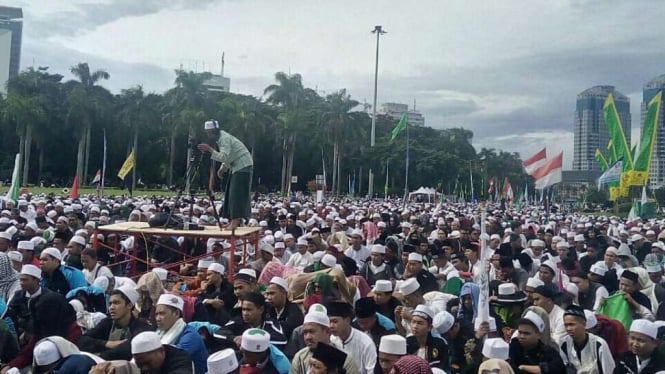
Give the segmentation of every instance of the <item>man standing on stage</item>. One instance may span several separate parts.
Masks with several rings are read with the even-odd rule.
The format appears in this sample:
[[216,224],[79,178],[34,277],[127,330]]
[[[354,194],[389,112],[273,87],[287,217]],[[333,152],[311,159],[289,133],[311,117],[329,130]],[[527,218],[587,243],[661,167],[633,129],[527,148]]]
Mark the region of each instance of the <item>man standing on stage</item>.
[[206,136],[217,144],[218,151],[208,144],[202,143],[197,146],[200,151],[211,153],[211,159],[222,163],[217,174],[221,177],[224,172],[228,171],[225,188],[225,197],[220,216],[229,218],[230,222],[224,229],[233,230],[239,226],[243,218],[248,219],[250,215],[250,193],[253,168],[253,160],[251,154],[240,140],[220,129],[217,120],[207,120],[204,125]]

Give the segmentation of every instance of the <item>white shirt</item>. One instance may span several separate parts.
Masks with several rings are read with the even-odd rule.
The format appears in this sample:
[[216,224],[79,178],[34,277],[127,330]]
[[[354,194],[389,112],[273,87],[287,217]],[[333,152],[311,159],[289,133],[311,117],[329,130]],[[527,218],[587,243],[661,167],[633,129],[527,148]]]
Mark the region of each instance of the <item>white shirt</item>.
[[564,311],[562,308],[555,304],[552,310],[549,314],[550,327],[552,340],[558,345],[560,346],[563,340],[567,335],[563,321]]
[[84,269],[82,271],[88,284],[89,285],[93,284],[95,279],[101,276],[105,276],[110,279],[114,277],[113,273],[105,266],[101,266],[98,262],[92,271]]
[[361,246],[357,251],[352,247],[350,247],[344,252],[346,256],[352,258],[356,262],[358,269],[361,269],[364,265],[367,259],[370,255],[370,251],[366,246]]
[[[377,360],[377,356],[376,347],[372,339],[366,334],[354,328],[353,327],[348,338],[341,342],[342,349],[350,354],[354,358],[359,369],[359,374],[368,374],[373,373]],[[340,337],[334,337],[341,341]]]
[[605,340],[598,336],[588,333],[588,339],[587,343],[581,351],[581,357],[577,357],[577,351],[575,350],[573,340],[571,336],[566,336],[562,341],[560,347],[560,354],[565,365],[571,364],[576,369],[578,373],[597,373],[599,365],[603,373],[612,373],[615,367],[615,363],[608,345]]
[[295,268],[301,271],[306,267],[314,263],[313,255],[307,251],[303,254],[297,252],[291,256],[285,265]]

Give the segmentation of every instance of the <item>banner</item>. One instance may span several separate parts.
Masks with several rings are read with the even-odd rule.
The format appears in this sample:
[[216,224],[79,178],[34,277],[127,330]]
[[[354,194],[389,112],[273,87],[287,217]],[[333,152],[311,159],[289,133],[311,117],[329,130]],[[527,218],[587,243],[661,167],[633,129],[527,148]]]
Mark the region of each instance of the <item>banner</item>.
[[631,170],[633,166],[633,161],[629,146],[628,146],[620,119],[611,92],[603,105],[603,113],[606,124],[609,137],[611,141],[611,146],[613,149],[615,157],[619,158],[623,157],[624,161],[623,165],[624,171]]
[[134,157],[134,150],[132,150],[126,159],[117,175],[120,179],[124,180],[127,174],[131,171],[134,166],[135,162]]
[[626,176],[622,180],[622,185],[627,186],[642,186],[646,184],[649,173],[655,144],[657,127],[661,105],[662,91],[660,91],[648,104],[644,123],[642,128],[639,145],[636,151],[634,163],[632,170],[626,172]]
[[7,193],[5,197],[5,202],[12,200],[16,203],[18,203],[20,184],[19,178],[20,172],[19,173],[20,167],[20,154],[16,154],[15,159],[11,182],[11,186]]

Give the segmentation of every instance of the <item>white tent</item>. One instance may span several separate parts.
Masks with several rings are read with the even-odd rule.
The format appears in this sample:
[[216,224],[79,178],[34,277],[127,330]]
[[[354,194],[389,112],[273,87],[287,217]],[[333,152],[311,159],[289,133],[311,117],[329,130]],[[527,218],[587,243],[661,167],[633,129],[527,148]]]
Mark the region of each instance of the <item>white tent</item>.
[[420,199],[425,200],[430,203],[436,202],[438,194],[434,188],[427,188],[422,186],[414,191],[409,193],[408,198],[409,200]]

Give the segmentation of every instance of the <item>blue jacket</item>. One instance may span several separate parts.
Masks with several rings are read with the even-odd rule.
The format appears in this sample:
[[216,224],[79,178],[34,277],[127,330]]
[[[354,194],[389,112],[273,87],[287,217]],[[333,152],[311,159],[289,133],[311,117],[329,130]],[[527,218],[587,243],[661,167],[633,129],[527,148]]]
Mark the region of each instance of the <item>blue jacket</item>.
[[203,341],[198,332],[194,327],[187,325],[179,337],[175,345],[176,347],[185,351],[190,355],[194,364],[197,374],[202,374],[207,372],[207,365],[208,351]]
[[59,363],[57,367],[51,372],[54,374],[87,374],[90,370],[96,363],[93,359],[88,356],[81,354],[74,354],[67,357]]
[[272,344],[270,344],[270,360],[277,371],[281,374],[285,374],[289,373],[290,369],[290,362],[283,352],[276,347]]
[[44,273],[39,285],[66,296],[69,291],[81,287],[86,287],[87,285],[84,274],[78,269],[65,265],[60,265],[50,276]]

